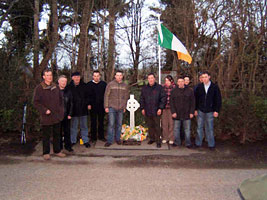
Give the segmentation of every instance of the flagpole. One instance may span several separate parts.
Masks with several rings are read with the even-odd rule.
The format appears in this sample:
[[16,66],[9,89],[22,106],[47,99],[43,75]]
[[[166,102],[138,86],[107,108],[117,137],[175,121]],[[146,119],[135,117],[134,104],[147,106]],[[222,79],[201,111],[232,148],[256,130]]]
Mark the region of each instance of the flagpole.
[[[161,57],[160,59],[161,55],[161,48],[159,44],[159,41],[158,44],[158,57],[159,67],[158,71],[159,75],[159,84],[161,84]],[[158,17],[158,25],[160,25],[160,14]]]

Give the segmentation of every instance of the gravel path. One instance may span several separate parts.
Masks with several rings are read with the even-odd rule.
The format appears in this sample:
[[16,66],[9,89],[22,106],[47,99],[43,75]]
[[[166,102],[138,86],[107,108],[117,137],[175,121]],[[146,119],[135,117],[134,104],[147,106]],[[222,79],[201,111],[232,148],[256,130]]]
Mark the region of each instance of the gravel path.
[[[176,162],[174,156],[185,156],[189,158],[196,151],[184,149],[179,152],[172,150],[168,151],[164,149],[160,150],[144,149],[139,151],[135,150],[108,150],[96,148],[86,149],[83,147],[76,147],[76,153],[63,159],[52,157],[51,161],[43,161],[40,151],[37,146],[37,151],[31,156],[12,156],[0,157],[0,199],[23,200],[43,200],[72,200],[76,199],[83,200],[91,199],[98,200],[106,199],[131,200],[166,200],[181,200],[240,200],[237,190],[239,185],[243,180],[259,175],[267,173],[267,166],[262,168],[253,169],[239,168],[240,169],[220,168],[206,168],[191,167],[189,168],[179,167]],[[149,153],[153,156],[157,153],[157,159],[149,159]],[[148,157],[143,157],[144,153]]]

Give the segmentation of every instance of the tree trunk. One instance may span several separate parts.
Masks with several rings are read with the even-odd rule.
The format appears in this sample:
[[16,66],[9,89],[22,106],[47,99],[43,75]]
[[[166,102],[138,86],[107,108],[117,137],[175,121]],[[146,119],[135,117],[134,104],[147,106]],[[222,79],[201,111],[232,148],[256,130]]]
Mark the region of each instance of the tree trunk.
[[33,45],[34,47],[33,52],[34,56],[33,61],[33,67],[34,73],[33,71],[34,77],[34,79],[39,82],[40,82],[41,78],[41,75],[39,65],[39,29],[38,25],[39,17],[39,0],[34,0],[34,32]]
[[107,82],[110,82],[113,78],[114,74],[115,58],[115,38],[114,40],[115,34],[115,9],[117,8],[114,8],[114,0],[110,0],[109,3],[109,36],[108,53],[108,60],[106,74],[106,78]]
[[94,0],[84,0],[82,18],[82,20],[80,28],[80,35],[79,50],[77,64],[75,71],[76,70],[82,73],[83,71],[86,67],[86,57],[87,53],[88,37],[88,28],[91,20],[92,11],[94,4]]
[[[44,56],[43,60],[41,62],[39,69],[41,71],[43,71],[48,65],[49,60],[50,60],[55,49],[56,48],[59,37],[58,32],[58,23],[57,6],[57,0],[51,0],[51,14],[52,20],[51,25],[52,23],[51,32],[51,39],[49,42],[48,46],[48,50]],[[37,78],[36,76],[37,80],[38,80],[38,75]]]

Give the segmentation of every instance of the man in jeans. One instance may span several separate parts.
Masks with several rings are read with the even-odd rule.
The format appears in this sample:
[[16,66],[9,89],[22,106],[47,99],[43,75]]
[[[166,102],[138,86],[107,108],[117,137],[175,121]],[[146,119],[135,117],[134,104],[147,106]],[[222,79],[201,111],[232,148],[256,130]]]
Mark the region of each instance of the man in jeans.
[[161,147],[161,143],[160,138],[161,134],[160,123],[160,117],[162,113],[162,111],[165,107],[167,102],[167,97],[163,87],[157,83],[155,81],[155,76],[153,73],[149,73],[147,77],[148,81],[148,84],[143,87],[141,92],[140,103],[140,108],[142,112],[142,113],[145,117],[145,120],[148,127],[150,142],[149,140],[148,144],[152,144],[156,141],[156,147],[159,148]]
[[191,124],[191,117],[192,119],[194,115],[195,103],[195,99],[193,89],[190,88],[185,86],[185,81],[183,77],[179,77],[177,81],[177,87],[172,91],[170,99],[170,103],[172,116],[174,120],[174,134],[175,140],[173,145],[176,146],[181,146],[181,139],[180,134],[181,124],[182,124],[184,129],[185,135],[185,144],[187,148],[191,148],[192,146],[190,138],[190,136],[191,130],[190,132]]
[[61,152],[60,143],[60,123],[64,117],[64,111],[63,98],[60,92],[59,88],[53,81],[53,77],[51,69],[45,69],[42,74],[43,76],[43,80],[35,89],[34,94],[33,103],[35,107],[40,113],[43,136],[43,158],[46,160],[50,160],[50,138],[51,132],[53,135],[53,150],[56,156],[61,157],[67,156]]
[[77,140],[78,126],[78,124],[80,124],[81,134],[82,139],[85,147],[88,148],[90,147],[88,133],[88,124],[87,126],[88,120],[87,122],[88,108],[90,111],[91,107],[91,97],[92,99],[91,91],[87,90],[87,86],[86,85],[81,79],[80,73],[79,72],[75,72],[71,74],[72,80],[67,88],[71,91],[73,98],[73,110],[71,122],[71,141],[72,145],[76,144]]
[[107,86],[105,92],[104,98],[104,102],[105,112],[108,113],[109,119],[108,129],[107,142],[105,143],[105,147],[109,147],[113,143],[114,139],[114,133],[115,135],[115,139],[117,144],[120,145],[121,143],[121,139],[120,141],[122,122],[123,118],[123,114],[126,110],[127,101],[129,97],[129,92],[128,87],[123,81],[123,72],[119,70],[115,72],[115,80],[111,81]]
[[202,146],[203,134],[203,127],[205,126],[206,135],[207,135],[208,146],[212,151],[215,147],[215,144],[213,126],[214,117],[218,117],[221,106],[221,95],[219,87],[211,81],[210,80],[210,76],[209,72],[206,71],[202,73],[202,79],[203,83],[198,84],[195,90],[195,97],[196,101],[195,116],[197,116],[197,122],[198,126],[197,130],[197,134],[195,142],[196,147],[200,147]]

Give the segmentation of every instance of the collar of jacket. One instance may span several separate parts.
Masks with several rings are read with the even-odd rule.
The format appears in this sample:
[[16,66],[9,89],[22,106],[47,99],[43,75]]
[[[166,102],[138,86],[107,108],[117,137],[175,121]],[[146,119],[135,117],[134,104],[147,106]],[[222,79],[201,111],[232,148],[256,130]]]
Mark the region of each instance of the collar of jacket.
[[56,88],[56,84],[52,82],[51,85],[47,85],[44,81],[40,83],[42,84],[41,85],[43,89],[52,90]]
[[151,88],[155,88],[157,86],[157,82],[155,82],[151,87],[148,82],[147,86]]

